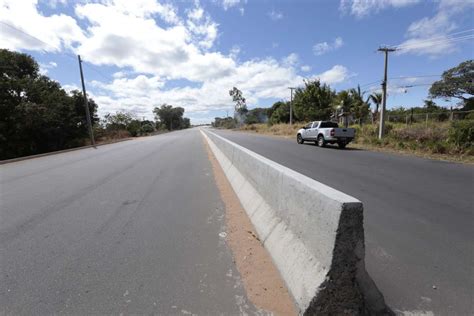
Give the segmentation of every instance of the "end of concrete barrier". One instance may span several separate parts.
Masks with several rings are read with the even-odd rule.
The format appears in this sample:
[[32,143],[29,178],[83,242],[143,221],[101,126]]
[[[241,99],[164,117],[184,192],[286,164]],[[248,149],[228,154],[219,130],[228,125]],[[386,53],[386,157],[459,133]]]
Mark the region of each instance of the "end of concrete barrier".
[[259,235],[260,239],[272,258],[293,297],[301,315],[389,315],[393,314],[386,305],[382,295],[365,270],[365,254],[363,220],[363,206],[361,202],[350,196],[327,186],[257,154],[210,131],[201,131]]

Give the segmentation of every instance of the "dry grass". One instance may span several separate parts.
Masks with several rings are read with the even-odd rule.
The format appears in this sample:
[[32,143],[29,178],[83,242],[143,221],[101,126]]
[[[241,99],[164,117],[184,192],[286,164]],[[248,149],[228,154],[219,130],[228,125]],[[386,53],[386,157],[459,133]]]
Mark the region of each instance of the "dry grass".
[[[387,136],[381,142],[377,137],[377,125],[351,126],[356,128],[356,139],[349,145],[356,148],[382,152],[387,152],[446,161],[458,162],[474,164],[474,149],[472,146],[465,148],[459,148],[448,141],[448,131],[450,126],[449,122],[437,122],[426,125],[421,123],[410,125],[400,124],[387,124]],[[288,124],[278,124],[270,126],[266,124],[257,124],[244,126],[237,130],[248,132],[252,132],[265,135],[270,135],[288,138],[294,138],[297,132],[306,123],[297,123],[292,126]]]
[[293,138],[301,127],[306,124],[298,123],[300,124],[294,124],[291,126],[288,124],[276,124],[271,126],[267,124],[259,124],[245,125],[241,128],[235,130],[238,130],[258,133],[260,134],[269,135],[280,136],[288,138]]

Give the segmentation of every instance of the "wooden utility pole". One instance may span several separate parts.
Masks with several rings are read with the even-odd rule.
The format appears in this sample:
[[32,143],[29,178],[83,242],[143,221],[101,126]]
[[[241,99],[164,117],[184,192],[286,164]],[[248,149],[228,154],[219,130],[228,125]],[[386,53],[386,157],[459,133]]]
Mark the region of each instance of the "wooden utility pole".
[[78,55],[78,59],[80,71],[80,75],[81,79],[83,93],[84,103],[86,113],[86,117],[90,136],[91,145],[95,147],[95,142],[93,133],[91,120],[89,108],[84,80],[82,66],[82,61],[80,55]]
[[386,106],[387,94],[387,79],[388,57],[388,53],[396,50],[395,48],[381,47],[377,50],[384,52],[385,56],[384,69],[384,79],[382,83],[382,95],[383,93],[382,106],[380,112],[380,117],[379,134],[377,138],[382,139],[384,135],[385,115]]
[[293,90],[297,89],[294,87],[289,87],[288,90],[289,88],[291,92],[290,107],[290,126],[292,125],[293,119]]

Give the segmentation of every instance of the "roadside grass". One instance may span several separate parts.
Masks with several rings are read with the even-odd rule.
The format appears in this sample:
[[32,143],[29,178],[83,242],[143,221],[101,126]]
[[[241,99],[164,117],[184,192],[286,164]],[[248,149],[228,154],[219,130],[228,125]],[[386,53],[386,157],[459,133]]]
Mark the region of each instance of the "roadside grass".
[[[433,159],[474,164],[474,120],[452,121],[441,122],[415,123],[409,125],[402,123],[390,123],[386,124],[385,138],[381,140],[378,139],[378,128],[376,124],[369,124],[361,126],[357,125],[349,126],[356,129],[356,139],[349,145],[355,148],[377,151],[411,155]],[[301,122],[292,125],[286,124],[277,124],[273,125],[263,124],[259,124],[245,125],[237,130],[248,132],[252,132],[265,135],[271,135],[288,138],[295,138],[297,131],[306,124]]]

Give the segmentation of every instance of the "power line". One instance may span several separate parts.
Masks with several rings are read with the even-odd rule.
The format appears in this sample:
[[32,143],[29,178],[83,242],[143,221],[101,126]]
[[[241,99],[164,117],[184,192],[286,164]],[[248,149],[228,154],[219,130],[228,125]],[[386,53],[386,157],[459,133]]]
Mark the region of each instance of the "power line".
[[464,35],[456,37],[444,36],[428,38],[421,40],[417,40],[416,42],[412,43],[400,44],[402,45],[397,46],[397,48],[401,48],[406,46],[410,46],[421,43],[430,42],[447,42],[460,40],[467,39],[471,38],[474,34],[467,34],[469,35]]
[[110,78],[108,77],[104,74],[98,70],[97,70],[95,66],[94,66],[89,62],[82,60],[82,61],[87,68],[93,71],[101,76],[108,81]]
[[[34,39],[39,42],[54,49],[55,51],[60,49],[59,48],[40,39],[35,36],[24,31],[10,24],[3,21],[0,21],[0,23],[25,35],[29,37]],[[82,59],[82,63],[89,69],[95,72],[104,78],[104,79],[109,80],[109,77],[104,74],[98,70],[97,70],[95,66],[94,68],[90,62],[83,60]],[[72,59],[76,62],[77,57],[74,55],[70,53],[57,51],[57,53],[63,55]],[[43,48],[41,49],[43,52],[47,52],[47,50]]]
[[433,77],[440,77],[443,75],[420,75],[416,76],[406,76],[392,77],[388,78],[394,80],[401,79],[409,79],[413,78],[414,79],[418,78]]
[[[409,85],[399,86],[395,86],[398,88],[409,88],[421,86],[431,86],[435,83],[431,82],[433,83],[422,83]],[[466,83],[470,83],[470,81],[466,81],[468,82],[450,83],[442,83],[440,84],[444,87],[458,87]]]
[[[427,38],[423,40],[418,40],[417,43],[429,42],[441,40],[449,40],[456,39],[456,37],[451,37],[454,35],[460,35],[458,34],[473,32],[474,30],[474,29],[468,29],[466,30],[465,30],[449,34],[445,35],[441,35],[430,37],[432,38]],[[393,47],[399,48],[401,47],[411,45],[413,44],[410,43],[406,44],[402,44],[390,46]],[[465,35],[458,37],[461,38],[465,36],[471,36],[471,34],[467,35]]]
[[471,35],[467,35],[453,38],[435,39],[431,38],[432,39],[420,40],[415,40],[415,42],[405,44],[397,46],[393,46],[398,50],[403,50],[412,48],[423,47],[428,47],[437,44],[445,44],[458,42],[471,39],[474,39],[474,34],[469,34]]
[[[0,23],[8,27],[29,37],[34,39],[39,42],[47,46],[49,46],[55,49],[56,50],[58,50],[58,48],[52,45],[47,43],[36,37],[14,26],[10,24],[3,21],[0,21]],[[46,51],[44,48],[41,50]]]
[[[34,39],[39,42],[54,49],[56,52],[54,52],[68,57],[76,61],[76,56],[72,54],[64,52],[60,52],[58,47],[57,47],[42,40],[37,37],[10,24],[3,21],[0,21],[0,23],[8,27],[29,37]],[[47,50],[43,48],[40,49],[44,52],[47,52]]]
[[[474,30],[474,29],[469,29],[467,30],[461,31],[445,35],[440,35],[429,38],[422,40],[420,40],[416,43],[430,42],[434,40],[446,40],[453,39],[452,36],[454,35],[458,35],[464,33],[473,32]],[[395,45],[391,47],[396,47],[398,48],[406,45],[410,45],[411,44],[407,44],[403,45],[402,44],[398,45]],[[469,36],[471,35],[466,35]]]
[[[412,76],[407,76],[389,77],[388,79],[392,80],[409,79],[423,78],[430,77],[440,77],[443,75],[416,75]],[[377,80],[372,82],[361,84],[360,86],[361,88],[379,83],[381,83],[381,80]]]
[[381,83],[381,80],[377,80],[375,81],[361,85],[360,86],[361,88],[372,85],[377,83]]

